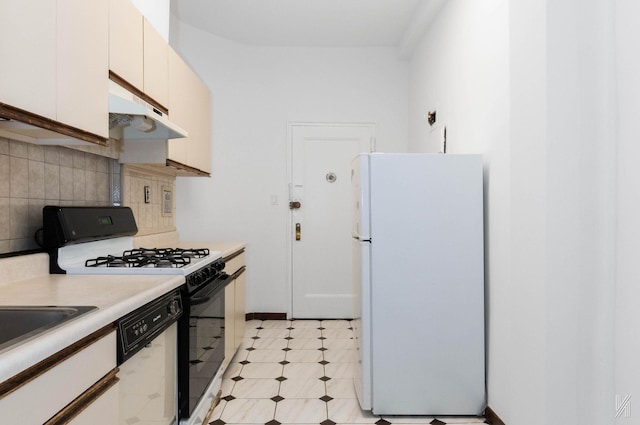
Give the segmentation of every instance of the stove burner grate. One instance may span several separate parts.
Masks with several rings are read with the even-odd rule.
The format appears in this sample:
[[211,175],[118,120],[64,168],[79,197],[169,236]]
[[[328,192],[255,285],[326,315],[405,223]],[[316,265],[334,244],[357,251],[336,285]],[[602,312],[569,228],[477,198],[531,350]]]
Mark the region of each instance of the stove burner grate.
[[169,268],[178,268],[183,267],[191,263],[191,258],[202,258],[210,254],[208,249],[189,249],[155,248],[151,249],[145,248],[125,250],[121,256],[108,255],[86,260],[85,267],[146,267]]
[[99,267],[103,266],[110,267],[131,267],[126,261],[126,260],[121,257],[112,256],[111,254],[107,256],[103,256],[92,259],[86,260],[85,265],[87,267]]
[[202,258],[207,256],[210,254],[209,249],[204,248],[202,249],[193,249],[171,248],[138,248],[136,249],[128,250],[123,253],[123,256],[132,255],[152,256],[162,258],[169,257],[176,258],[180,257],[187,258]]

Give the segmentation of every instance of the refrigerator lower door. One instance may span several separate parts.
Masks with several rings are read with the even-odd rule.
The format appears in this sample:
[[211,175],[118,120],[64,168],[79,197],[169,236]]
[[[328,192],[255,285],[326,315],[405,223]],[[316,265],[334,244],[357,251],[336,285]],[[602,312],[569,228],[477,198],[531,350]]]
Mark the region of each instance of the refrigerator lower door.
[[353,325],[354,331],[355,355],[353,361],[353,370],[354,384],[359,403],[363,410],[372,410],[372,388],[371,377],[372,373],[371,330],[371,293],[370,258],[371,242],[352,239],[353,275],[352,279],[354,296],[354,316]]

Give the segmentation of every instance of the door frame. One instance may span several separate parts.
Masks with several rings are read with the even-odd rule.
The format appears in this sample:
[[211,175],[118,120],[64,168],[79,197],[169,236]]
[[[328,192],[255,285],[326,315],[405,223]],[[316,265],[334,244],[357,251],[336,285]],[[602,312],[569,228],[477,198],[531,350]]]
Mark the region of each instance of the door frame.
[[285,203],[287,210],[287,225],[286,260],[286,293],[287,319],[291,319],[293,311],[293,278],[292,274],[293,260],[293,246],[292,241],[294,232],[291,223],[291,210],[288,209],[288,203],[292,197],[293,157],[293,133],[295,128],[316,127],[368,127],[371,131],[370,152],[376,152],[376,146],[377,126],[375,122],[309,122],[287,121],[287,196]]

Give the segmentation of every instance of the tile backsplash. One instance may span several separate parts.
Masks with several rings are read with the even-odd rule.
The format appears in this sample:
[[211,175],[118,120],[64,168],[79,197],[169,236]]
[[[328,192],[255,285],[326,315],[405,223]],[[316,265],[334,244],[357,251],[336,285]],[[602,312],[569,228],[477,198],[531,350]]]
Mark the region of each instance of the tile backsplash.
[[[138,228],[138,236],[162,233],[175,231],[175,205],[174,201],[175,193],[175,176],[163,174],[158,170],[130,165],[122,165],[122,204],[131,208],[134,214]],[[164,209],[165,192],[169,192],[166,213]],[[145,190],[148,195],[145,203]]]
[[111,200],[109,169],[113,159],[64,147],[38,145],[0,138],[0,253],[14,252],[39,248],[34,240],[34,233],[42,226],[42,208],[46,205],[109,205]]
[[[175,176],[167,175],[160,170],[148,169],[123,165],[121,170],[117,162],[117,148],[112,148],[107,151],[100,150],[100,154],[91,153],[91,149],[38,145],[0,138],[0,254],[38,249],[33,236],[42,225],[42,208],[46,205],[79,206],[112,205],[112,177],[118,179],[116,171],[120,172],[122,205],[132,207],[139,230],[138,235],[147,235],[175,231]],[[144,198],[145,185],[149,188],[148,203]],[[168,191],[169,200],[165,209],[165,196]]]

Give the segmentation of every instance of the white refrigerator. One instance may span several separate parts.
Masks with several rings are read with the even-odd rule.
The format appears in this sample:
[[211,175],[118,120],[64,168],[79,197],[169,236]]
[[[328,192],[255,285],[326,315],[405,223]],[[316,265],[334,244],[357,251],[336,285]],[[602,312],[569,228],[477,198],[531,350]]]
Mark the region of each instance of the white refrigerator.
[[479,155],[429,154],[393,154],[373,153],[359,155],[352,161],[352,223],[354,307],[354,335],[357,358],[354,364],[354,383],[361,408],[379,415],[480,415],[486,405],[485,382],[484,252],[483,241],[483,182],[482,159]]

